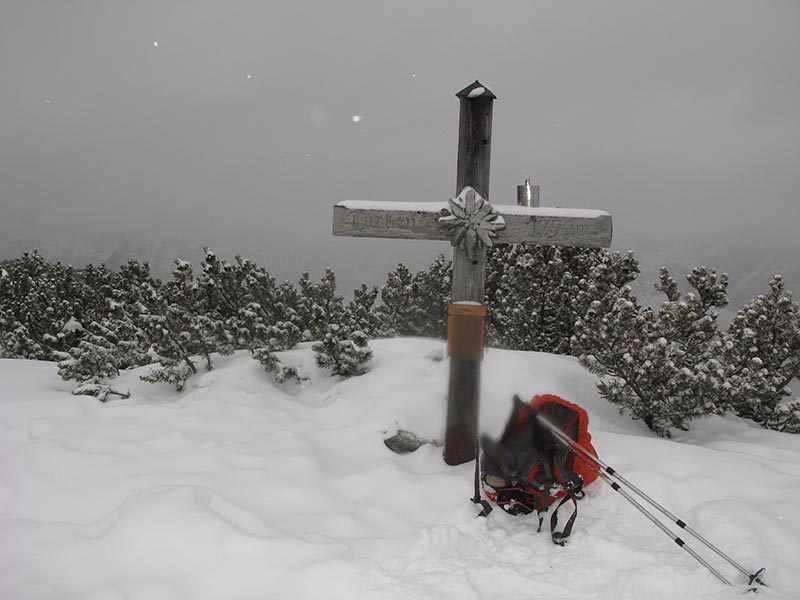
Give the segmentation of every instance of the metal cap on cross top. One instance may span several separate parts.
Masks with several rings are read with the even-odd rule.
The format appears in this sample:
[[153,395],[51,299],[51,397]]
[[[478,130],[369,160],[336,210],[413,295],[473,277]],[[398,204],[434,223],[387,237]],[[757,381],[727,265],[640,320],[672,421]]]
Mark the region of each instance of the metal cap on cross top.
[[485,276],[486,252],[492,245],[524,243],[565,246],[607,247],[611,244],[612,217],[605,211],[490,204],[488,200],[491,147],[493,92],[477,80],[456,94],[460,103],[457,172],[455,197],[443,202],[344,201],[334,206],[333,234],[337,236],[437,240],[449,241],[453,247],[452,303],[448,311],[448,350],[450,365],[444,459],[451,466],[475,459],[479,407],[480,365],[485,334]]
[[455,94],[458,98],[475,98],[477,97],[490,98],[494,101],[498,97],[487,87],[482,84],[477,80]]

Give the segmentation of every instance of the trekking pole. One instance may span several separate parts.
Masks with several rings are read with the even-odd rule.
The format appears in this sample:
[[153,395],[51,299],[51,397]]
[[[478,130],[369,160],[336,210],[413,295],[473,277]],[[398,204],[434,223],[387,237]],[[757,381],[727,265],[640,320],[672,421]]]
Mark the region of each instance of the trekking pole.
[[474,494],[471,500],[473,503],[482,505],[482,510],[478,515],[478,517],[487,517],[492,512],[493,508],[487,501],[482,498],[480,488],[480,465],[481,449],[479,440],[476,440],[475,460],[474,481]]
[[[742,573],[747,576],[751,585],[755,582],[766,587],[768,586],[759,578],[765,568],[758,569],[755,573],[751,573],[741,565],[718,548],[689,526],[682,520],[629,481],[595,455],[584,448],[574,440],[565,434],[542,415],[537,413],[537,420],[546,427],[560,441],[584,457],[592,461],[595,465],[603,470],[598,472],[606,481],[606,474],[614,477],[671,520],[676,525],[687,532]],[[646,512],[645,507],[640,507]],[[681,538],[676,538],[676,542]]]
[[687,551],[690,555],[707,569],[722,582],[730,586],[734,585],[717,570],[685,543],[681,538],[676,536],[661,522],[616,482],[612,480],[609,476],[601,471],[597,472],[602,479],[625,498],[630,503],[668,536],[680,547]]

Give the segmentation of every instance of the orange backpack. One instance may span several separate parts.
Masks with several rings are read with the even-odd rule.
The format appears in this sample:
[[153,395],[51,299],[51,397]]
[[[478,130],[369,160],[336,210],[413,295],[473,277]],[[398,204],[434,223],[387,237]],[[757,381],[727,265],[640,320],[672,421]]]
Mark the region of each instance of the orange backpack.
[[[491,512],[491,506],[480,498],[479,478],[486,496],[508,513],[515,515],[537,512],[540,531],[545,513],[556,500],[562,500],[551,514],[551,530],[553,542],[562,545],[571,532],[577,513],[577,500],[583,497],[583,488],[598,478],[597,470],[582,460],[541,423],[538,417],[542,417],[589,452],[596,455],[588,428],[588,415],[583,408],[555,395],[536,395],[529,403],[524,403],[515,395],[512,413],[500,438],[496,441],[484,435],[480,442],[482,452],[479,475],[476,463],[476,494],[473,500],[484,505],[483,516]],[[575,509],[560,532],[556,531],[558,509],[570,499],[574,503]]]

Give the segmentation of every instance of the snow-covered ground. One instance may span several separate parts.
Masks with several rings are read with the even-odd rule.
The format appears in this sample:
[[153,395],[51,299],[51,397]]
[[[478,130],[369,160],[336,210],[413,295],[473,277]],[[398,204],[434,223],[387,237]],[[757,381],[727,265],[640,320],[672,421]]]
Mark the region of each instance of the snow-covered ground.
[[[308,345],[284,354],[285,361],[300,365],[312,381],[305,388],[277,387],[247,354],[217,359],[217,368],[192,379],[184,393],[138,381],[142,368],[119,377],[118,387],[133,392],[130,399],[100,404],[94,398],[70,396],[71,384],[59,380],[54,364],[0,360],[0,597],[4,600],[229,600],[309,598],[498,599],[739,599],[745,587],[725,587],[601,481],[590,486],[567,547],[554,547],[547,532],[536,533],[536,517],[512,517],[499,510],[480,520],[471,501],[473,464],[446,467],[439,448],[427,445],[408,455],[392,454],[382,442],[400,427],[428,438],[442,439],[448,367],[443,342],[414,339],[374,341],[375,361],[370,374],[341,382],[316,369]],[[598,397],[592,379],[573,359],[543,354],[489,350],[482,369],[482,431],[498,435],[509,412],[512,394],[556,393],[587,408],[594,442],[601,457],[748,568],[767,567],[768,588],[759,592],[762,598],[800,598],[800,437],[764,431],[736,418],[703,419],[670,441],[657,438]],[[684,539],[731,579],[743,585],[744,577],[684,534]]]

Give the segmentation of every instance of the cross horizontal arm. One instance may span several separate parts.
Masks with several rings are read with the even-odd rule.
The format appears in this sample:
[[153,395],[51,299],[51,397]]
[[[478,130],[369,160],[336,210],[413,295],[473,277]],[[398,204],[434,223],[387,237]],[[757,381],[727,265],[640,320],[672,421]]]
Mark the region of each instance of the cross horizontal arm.
[[[599,210],[519,206],[511,205],[493,205],[494,210],[504,218],[505,228],[496,231],[495,244],[525,243],[547,245],[590,247],[610,247],[612,235],[612,220],[609,213]],[[345,201],[334,206],[333,236],[439,240],[447,241],[451,239],[448,230],[442,227],[439,220],[443,209],[449,205],[445,202],[407,202]]]

